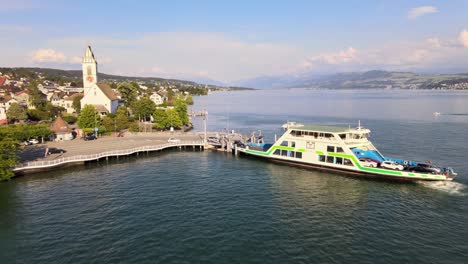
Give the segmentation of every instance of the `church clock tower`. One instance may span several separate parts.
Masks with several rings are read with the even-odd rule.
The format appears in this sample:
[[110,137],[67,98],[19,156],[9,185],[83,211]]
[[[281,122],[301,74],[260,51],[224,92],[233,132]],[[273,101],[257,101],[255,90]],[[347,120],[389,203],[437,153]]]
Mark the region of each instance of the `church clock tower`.
[[97,62],[92,51],[91,46],[88,46],[85,52],[85,54],[82,61],[83,83],[84,90],[84,94],[86,95],[91,87],[95,84],[97,83]]

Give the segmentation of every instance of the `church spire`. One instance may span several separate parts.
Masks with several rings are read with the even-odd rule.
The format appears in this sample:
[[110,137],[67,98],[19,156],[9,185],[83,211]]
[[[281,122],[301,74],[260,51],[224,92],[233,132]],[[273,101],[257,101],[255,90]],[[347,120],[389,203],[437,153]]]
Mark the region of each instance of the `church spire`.
[[88,45],[86,49],[85,54],[83,58],[82,63],[96,63],[97,65],[97,62],[95,58],[92,50],[90,45]]
[[95,58],[90,45],[88,45],[86,49],[85,54],[82,61],[83,84],[85,94],[88,94],[87,93],[91,87],[96,84],[98,80],[97,71],[97,62]]

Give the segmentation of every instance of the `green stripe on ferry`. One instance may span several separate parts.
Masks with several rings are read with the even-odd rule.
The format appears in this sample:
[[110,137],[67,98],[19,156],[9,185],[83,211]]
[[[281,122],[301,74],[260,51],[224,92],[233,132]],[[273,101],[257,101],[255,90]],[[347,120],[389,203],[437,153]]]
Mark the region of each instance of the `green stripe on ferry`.
[[272,146],[267,152],[254,150],[249,149],[245,150],[247,153],[251,153],[259,155],[268,156],[274,151],[278,149],[280,150],[293,151],[294,151],[294,149],[293,147],[279,146]]

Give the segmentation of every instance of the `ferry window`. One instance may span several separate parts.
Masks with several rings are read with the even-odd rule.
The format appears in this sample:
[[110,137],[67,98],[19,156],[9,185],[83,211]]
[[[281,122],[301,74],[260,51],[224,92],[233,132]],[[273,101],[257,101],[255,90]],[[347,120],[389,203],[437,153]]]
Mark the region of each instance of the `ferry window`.
[[315,147],[315,142],[307,142],[306,144],[306,148],[309,149],[314,149]]
[[344,159],[344,160],[343,164],[349,166],[353,166],[353,165],[350,159]]
[[273,154],[276,155],[280,155],[280,150],[278,149],[276,149]]
[[327,138],[333,138],[333,135],[331,134],[326,133],[325,136]]
[[288,151],[287,154],[288,157],[294,157],[294,151]]
[[337,147],[337,148],[336,152],[340,153],[344,153],[344,149],[343,151],[342,147]]
[[343,162],[343,158],[337,157],[336,156],[335,163],[338,164],[342,164]]
[[330,156],[327,156],[326,161],[328,163],[334,163],[334,157]]
[[313,133],[313,134],[316,139],[318,137],[318,133],[316,132]]
[[327,146],[327,152],[335,152],[335,150],[334,146]]
[[281,153],[282,156],[287,156],[288,152],[287,150],[282,150]]
[[324,133],[319,133],[319,137],[324,137]]
[[340,138],[344,140],[346,139],[346,134],[339,134]]
[[296,145],[294,141],[291,142],[291,147],[293,147],[294,149],[295,145]]
[[301,159],[302,159],[302,153],[300,152],[296,152],[296,153],[295,157]]
[[322,155],[317,156],[319,157],[319,161],[321,162],[325,162],[325,157],[326,156]]
[[288,141],[283,141],[281,144],[281,146],[288,146]]

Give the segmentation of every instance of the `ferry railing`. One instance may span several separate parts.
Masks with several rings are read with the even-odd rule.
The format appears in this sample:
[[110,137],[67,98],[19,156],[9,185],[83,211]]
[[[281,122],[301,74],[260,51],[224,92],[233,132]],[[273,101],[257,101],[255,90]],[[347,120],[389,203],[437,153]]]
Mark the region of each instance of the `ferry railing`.
[[122,150],[116,150],[110,151],[87,155],[78,155],[51,160],[37,161],[28,162],[20,164],[14,168],[14,171],[23,170],[29,168],[36,168],[51,167],[67,163],[95,160],[102,158],[117,156],[122,156],[129,155],[140,152],[149,151],[155,151],[164,149],[172,147],[193,146],[203,146],[205,142],[201,141],[183,141],[185,142],[171,143],[167,143],[159,145],[155,145],[145,146]]

